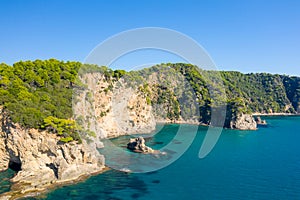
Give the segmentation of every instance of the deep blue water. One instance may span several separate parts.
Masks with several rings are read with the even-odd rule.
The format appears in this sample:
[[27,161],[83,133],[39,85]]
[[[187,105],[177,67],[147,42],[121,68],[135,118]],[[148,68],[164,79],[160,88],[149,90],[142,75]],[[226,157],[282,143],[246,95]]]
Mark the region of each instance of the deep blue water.
[[[73,185],[60,188],[47,194],[46,198],[50,200],[55,199],[143,199],[244,199],[300,199],[300,117],[265,117],[268,123],[268,127],[261,127],[256,131],[249,131],[227,130],[224,129],[216,145],[209,155],[203,159],[198,158],[199,149],[205,135],[207,127],[199,127],[196,138],[188,150],[179,159],[169,166],[157,171],[149,173],[127,173],[111,170],[97,176],[92,177],[84,182]],[[168,125],[158,134],[151,138],[147,138],[146,143],[156,149],[161,148],[174,138],[174,133],[178,129],[178,125]],[[121,147],[128,141],[128,137],[126,136],[111,140],[116,144]],[[132,154],[130,151],[125,153]],[[189,132],[186,132],[188,138]]]

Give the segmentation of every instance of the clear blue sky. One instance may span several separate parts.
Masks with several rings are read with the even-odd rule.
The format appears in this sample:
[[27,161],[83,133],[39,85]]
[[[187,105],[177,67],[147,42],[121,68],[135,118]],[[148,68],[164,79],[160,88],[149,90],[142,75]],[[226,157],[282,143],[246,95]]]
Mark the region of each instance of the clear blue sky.
[[[73,60],[82,61],[95,46],[107,38],[122,31],[142,27],[161,27],[173,29],[183,33],[193,38],[206,49],[217,65],[220,70],[236,70],[244,72],[261,72],[282,73],[300,76],[300,1],[253,0],[249,1],[235,0],[200,0],[196,1],[183,0],[179,1],[173,0],[118,0],[108,0],[104,1],[98,0],[75,1],[69,0],[25,0],[0,0],[1,15],[0,20],[0,62],[11,64],[20,60],[27,60],[56,58],[60,60]],[[160,61],[165,62],[162,57]],[[125,62],[124,65],[131,64]]]

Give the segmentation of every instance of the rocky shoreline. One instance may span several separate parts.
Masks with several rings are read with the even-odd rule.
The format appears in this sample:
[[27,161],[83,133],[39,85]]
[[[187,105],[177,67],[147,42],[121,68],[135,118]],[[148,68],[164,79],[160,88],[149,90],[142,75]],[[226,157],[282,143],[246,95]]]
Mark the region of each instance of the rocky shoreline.
[[[229,120],[228,121],[228,127],[223,127],[226,128],[242,130],[256,130],[257,128],[257,123],[254,117],[256,117],[254,115],[246,114],[240,114],[235,117]],[[175,120],[175,121],[159,119],[159,120],[156,121],[157,124],[184,124],[188,125],[207,126],[215,126],[212,124],[207,124],[199,122],[195,120]]]
[[252,113],[253,116],[300,116],[300,113]]
[[106,171],[110,170],[110,168],[106,167],[104,167],[104,168],[97,172],[82,175],[75,179],[70,180],[66,180],[62,182],[57,182],[49,185],[43,189],[37,189],[35,190],[27,191],[24,193],[18,191],[18,188],[21,184],[21,187],[23,183],[18,184],[14,184],[11,189],[11,191],[4,193],[0,195],[0,200],[5,200],[10,199],[10,200],[14,199],[25,198],[33,197],[37,197],[41,196],[41,197],[51,191],[63,186],[66,186],[76,184],[86,180],[87,179],[92,176],[95,176],[105,172]]
[[95,142],[88,144],[84,139],[81,145],[76,142],[66,143],[59,142],[60,137],[55,134],[52,134],[45,131],[40,131],[36,129],[26,129],[21,127],[17,124],[12,123],[8,115],[0,108],[0,120],[2,125],[0,133],[0,171],[4,171],[10,168],[15,170],[16,174],[11,180],[12,184],[11,191],[1,194],[0,199],[16,199],[28,195],[34,195],[39,194],[56,185],[61,185],[74,182],[88,176],[102,172],[105,168],[104,156],[99,153],[96,147],[100,145]]
[[[1,151],[0,152],[2,159],[0,163],[0,171],[6,170],[10,162],[15,159],[16,165],[18,160],[20,160],[22,168],[12,180],[13,184],[10,191],[0,195],[0,199],[15,199],[40,195],[48,192],[49,190],[54,189],[63,185],[73,184],[84,180],[93,175],[99,174],[109,169],[105,167],[104,158],[98,151],[96,152],[96,145],[91,145],[87,145],[85,141],[81,144],[57,144],[59,139],[56,135],[45,132],[40,132],[34,129],[26,130],[11,123],[5,125],[7,128],[6,132],[1,132],[0,144],[6,144],[5,148],[0,146]],[[145,148],[147,153],[156,153],[155,150]],[[184,124],[200,125],[200,123],[188,123],[185,120]],[[83,158],[84,152],[87,154],[85,159],[77,159],[79,158]],[[2,124],[6,124],[1,117]],[[36,150],[33,146],[37,146]],[[91,146],[95,149],[91,150]],[[2,154],[6,152],[8,154]],[[183,124],[182,120],[180,123]]]

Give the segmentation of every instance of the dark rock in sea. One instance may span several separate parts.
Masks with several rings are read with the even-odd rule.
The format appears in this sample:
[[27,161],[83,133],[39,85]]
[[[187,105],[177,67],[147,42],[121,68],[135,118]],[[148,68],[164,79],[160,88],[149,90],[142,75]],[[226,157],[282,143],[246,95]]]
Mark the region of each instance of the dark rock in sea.
[[259,125],[267,125],[267,124],[266,120],[263,120],[259,117],[261,116],[257,116],[255,119],[255,120],[258,126]]
[[160,180],[154,180],[151,182],[156,184],[160,183]]
[[156,151],[149,147],[145,145],[145,141],[143,137],[137,137],[139,138],[134,138],[130,139],[129,143],[127,144],[127,148],[132,151],[139,153],[155,153]]
[[135,193],[130,196],[134,199],[138,199],[141,195],[137,193]]
[[151,145],[159,145],[164,144],[164,142],[151,142]]

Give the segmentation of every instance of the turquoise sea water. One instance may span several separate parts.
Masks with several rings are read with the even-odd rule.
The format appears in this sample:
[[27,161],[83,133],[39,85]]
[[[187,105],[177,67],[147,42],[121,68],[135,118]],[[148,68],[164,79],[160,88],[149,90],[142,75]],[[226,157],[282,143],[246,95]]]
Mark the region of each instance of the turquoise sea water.
[[[157,171],[148,173],[127,173],[111,170],[99,175],[90,178],[84,182],[73,185],[60,188],[47,194],[45,198],[50,200],[55,199],[143,199],[248,199],[300,199],[300,117],[265,117],[268,123],[268,127],[261,127],[256,131],[223,130],[222,134],[216,145],[210,154],[202,160],[198,158],[199,149],[205,135],[207,127],[199,127],[196,138],[188,150],[179,159],[169,166]],[[153,148],[158,149],[170,141],[174,137],[174,133],[178,129],[178,125],[168,125],[158,134],[151,138],[147,138],[146,143]],[[112,139],[113,143],[121,147],[128,141],[128,136]]]

